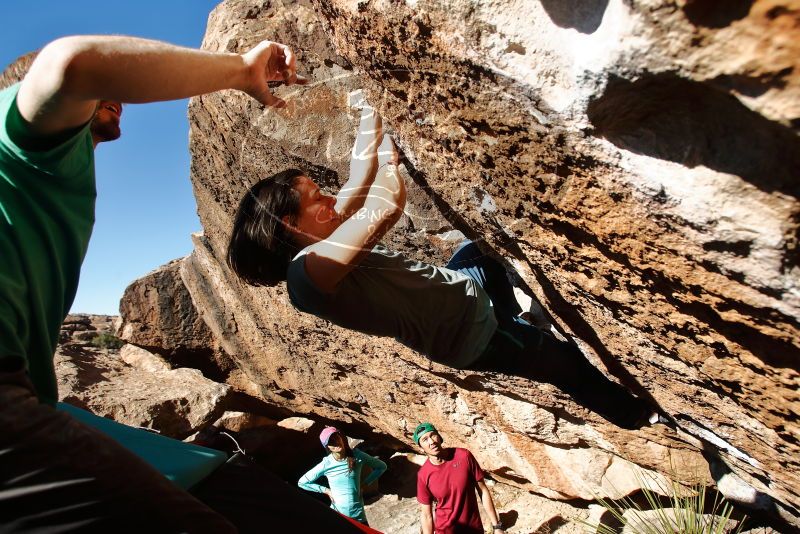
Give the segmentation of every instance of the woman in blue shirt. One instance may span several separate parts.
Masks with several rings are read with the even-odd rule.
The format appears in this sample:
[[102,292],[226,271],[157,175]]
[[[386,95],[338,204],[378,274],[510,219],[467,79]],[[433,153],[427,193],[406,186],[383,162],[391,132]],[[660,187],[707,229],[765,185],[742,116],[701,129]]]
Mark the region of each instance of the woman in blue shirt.
[[[331,500],[331,508],[368,526],[362,494],[362,485],[369,485],[380,477],[388,468],[384,462],[357,449],[351,449],[345,436],[335,427],[326,427],[320,434],[320,442],[330,453],[318,464],[302,476],[298,482],[299,487],[306,490],[326,494]],[[371,473],[362,481],[362,470],[364,465],[371,467]],[[315,482],[323,476],[327,478],[329,488]]]

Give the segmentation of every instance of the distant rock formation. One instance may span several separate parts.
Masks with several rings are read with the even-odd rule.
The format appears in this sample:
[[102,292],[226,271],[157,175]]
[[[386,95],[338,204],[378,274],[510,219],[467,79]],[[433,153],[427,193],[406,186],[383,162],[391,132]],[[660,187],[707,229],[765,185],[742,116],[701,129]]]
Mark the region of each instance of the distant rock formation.
[[[300,70],[313,84],[277,90],[290,104],[284,111],[265,110],[243,95],[228,91],[191,100],[192,181],[204,232],[194,237],[195,252],[169,268],[168,276],[184,286],[197,313],[253,392],[269,403],[385,434],[407,444],[418,420],[433,420],[452,445],[467,445],[495,477],[554,499],[618,497],[638,488],[633,467],[707,483],[714,479],[729,496],[800,526],[800,265],[800,140],[800,10],[792,1],[559,1],[517,2],[392,2],[227,0],[212,12],[204,44],[206,49],[240,51],[267,37],[298,48]],[[250,183],[289,166],[304,167],[332,189],[345,178],[356,118],[346,107],[346,93],[359,87],[380,111],[404,151],[412,195],[404,221],[388,239],[390,245],[426,261],[443,263],[452,247],[449,232],[458,230],[513,266],[562,332],[576,339],[591,360],[638,394],[650,397],[677,421],[677,431],[658,424],[636,432],[618,429],[552,386],[501,374],[453,370],[433,363],[391,340],[354,334],[293,310],[284,288],[253,288],[242,285],[223,263],[234,208]],[[152,297],[127,306],[124,316],[169,317]]]
[[223,351],[205,323],[200,317],[185,286],[180,279],[179,271],[182,261],[176,260],[135,281],[127,287],[120,302],[121,321],[117,328],[117,334],[123,340],[159,354],[168,360],[175,367],[189,367],[201,370],[204,375],[217,381],[224,381],[235,366],[230,358]]
[[108,316],[88,315],[69,315],[65,321],[55,359],[60,401],[71,404],[128,425],[146,427],[168,436],[182,439],[207,426],[223,414],[231,393],[231,387],[205,378],[199,370],[186,368],[173,369],[164,359],[139,347],[123,343],[113,336],[114,318]]

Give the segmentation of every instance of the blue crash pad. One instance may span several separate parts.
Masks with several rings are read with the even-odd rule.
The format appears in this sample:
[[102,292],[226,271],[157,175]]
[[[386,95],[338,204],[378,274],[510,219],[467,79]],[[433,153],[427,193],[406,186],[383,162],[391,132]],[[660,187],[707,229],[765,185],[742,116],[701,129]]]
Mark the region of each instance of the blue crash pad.
[[106,418],[100,417],[82,409],[63,403],[57,403],[57,409],[71,415],[80,421],[104,433],[144,460],[181,488],[189,489],[209,475],[227,460],[227,453],[187,443],[148,431],[127,426]]

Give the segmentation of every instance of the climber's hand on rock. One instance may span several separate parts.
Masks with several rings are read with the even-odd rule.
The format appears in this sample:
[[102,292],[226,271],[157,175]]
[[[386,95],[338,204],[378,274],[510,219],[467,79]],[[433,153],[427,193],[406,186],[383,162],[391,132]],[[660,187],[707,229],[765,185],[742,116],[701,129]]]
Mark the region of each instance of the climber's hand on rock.
[[305,84],[308,80],[296,74],[296,60],[295,55],[291,48],[284,44],[268,41],[263,41],[242,56],[248,71],[246,86],[242,89],[255,99],[265,105],[273,107],[285,107],[285,101],[273,95],[269,89],[268,83],[278,81],[287,85],[298,84]]
[[399,154],[395,144],[390,135],[384,134],[377,151],[378,165],[380,168],[386,165],[399,165]]

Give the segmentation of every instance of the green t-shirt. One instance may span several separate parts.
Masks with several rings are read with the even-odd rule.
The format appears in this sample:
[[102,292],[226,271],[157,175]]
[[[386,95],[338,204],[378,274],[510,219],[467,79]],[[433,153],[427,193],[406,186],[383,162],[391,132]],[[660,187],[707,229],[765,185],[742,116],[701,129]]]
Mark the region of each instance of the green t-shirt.
[[29,146],[32,139],[26,123],[19,113],[16,103],[19,83],[0,92],[0,359],[7,364],[10,357],[24,360],[39,399],[43,402],[54,404],[58,398],[53,358],[60,327],[73,301],[78,284],[80,267],[86,252],[94,221],[95,190],[94,153],[89,123],[56,147],[40,151],[26,149],[19,145]]

